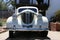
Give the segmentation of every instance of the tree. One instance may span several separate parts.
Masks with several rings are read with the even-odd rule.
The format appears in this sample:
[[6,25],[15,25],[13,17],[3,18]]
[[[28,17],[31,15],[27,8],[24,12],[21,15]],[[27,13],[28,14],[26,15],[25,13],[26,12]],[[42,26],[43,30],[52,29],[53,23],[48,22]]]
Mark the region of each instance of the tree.
[[2,1],[2,6],[1,10],[7,10],[7,7],[5,3],[3,2]]
[[8,10],[10,5],[12,10],[13,8],[14,6],[15,8],[15,1],[14,0],[10,0],[7,2],[3,1],[5,0],[0,0],[0,10]]
[[6,4],[2,1],[4,0],[0,0],[0,10],[7,10]]
[[2,7],[2,0],[0,0],[0,11]]
[[60,22],[60,10],[59,10],[55,13],[56,21]]
[[53,22],[60,22],[60,10],[59,10],[55,12],[55,15],[50,18],[50,21]]

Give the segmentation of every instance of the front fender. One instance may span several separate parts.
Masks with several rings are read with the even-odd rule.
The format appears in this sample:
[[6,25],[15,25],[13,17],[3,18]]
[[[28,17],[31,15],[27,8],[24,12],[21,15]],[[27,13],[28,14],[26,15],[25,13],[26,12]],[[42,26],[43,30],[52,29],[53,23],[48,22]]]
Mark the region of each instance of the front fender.
[[49,27],[49,22],[47,18],[47,17],[42,16],[42,22],[43,20],[42,27],[43,28],[49,28],[48,25]]
[[21,24],[21,20],[18,18],[13,18],[13,16],[12,16],[8,18],[6,24],[6,28],[13,28],[11,29],[18,28],[22,28]]
[[48,29],[49,23],[47,17],[43,16],[38,16],[37,25],[38,27],[44,30],[45,29],[49,30]]
[[8,18],[6,22],[6,28],[8,28],[12,26],[12,21],[13,17],[12,16]]

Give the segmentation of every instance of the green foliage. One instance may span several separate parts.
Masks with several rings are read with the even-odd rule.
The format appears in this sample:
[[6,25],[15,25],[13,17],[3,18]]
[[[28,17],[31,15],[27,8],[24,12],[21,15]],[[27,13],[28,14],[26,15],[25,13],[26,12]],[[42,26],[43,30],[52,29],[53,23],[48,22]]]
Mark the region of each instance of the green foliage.
[[0,0],[0,11],[2,7],[2,1]]
[[14,7],[15,5],[15,1],[11,1],[11,3]]
[[6,10],[7,8],[6,4],[2,1],[4,0],[0,1],[0,10]]
[[60,10],[59,10],[55,13],[56,21],[60,22]]
[[50,18],[50,22],[56,22],[55,16],[53,16]]
[[2,26],[2,22],[0,22],[0,26]]
[[10,1],[5,3],[3,0],[0,0],[0,10],[7,10],[9,8],[7,8],[10,4],[14,6],[12,7],[15,7],[15,0],[10,0]]
[[52,17],[51,17],[50,21],[53,22],[60,22],[60,11],[59,9],[56,13],[55,11],[55,15]]
[[5,3],[2,3],[2,7],[1,10],[7,10],[7,7]]

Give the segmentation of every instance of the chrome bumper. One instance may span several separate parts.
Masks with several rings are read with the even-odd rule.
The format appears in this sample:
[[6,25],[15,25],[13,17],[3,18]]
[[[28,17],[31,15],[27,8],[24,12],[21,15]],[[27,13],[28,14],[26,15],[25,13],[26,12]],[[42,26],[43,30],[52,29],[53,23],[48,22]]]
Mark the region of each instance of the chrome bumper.
[[5,28],[5,29],[13,31],[48,31],[50,29],[46,28],[42,28],[44,29],[38,28]]

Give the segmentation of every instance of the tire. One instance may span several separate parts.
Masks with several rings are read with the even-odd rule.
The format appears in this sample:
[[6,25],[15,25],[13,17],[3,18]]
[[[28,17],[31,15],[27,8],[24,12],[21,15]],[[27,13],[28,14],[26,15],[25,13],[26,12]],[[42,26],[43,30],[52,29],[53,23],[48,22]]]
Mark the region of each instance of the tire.
[[47,37],[48,33],[48,31],[42,31],[40,34],[41,37]]
[[13,38],[13,31],[9,31],[9,38]]

